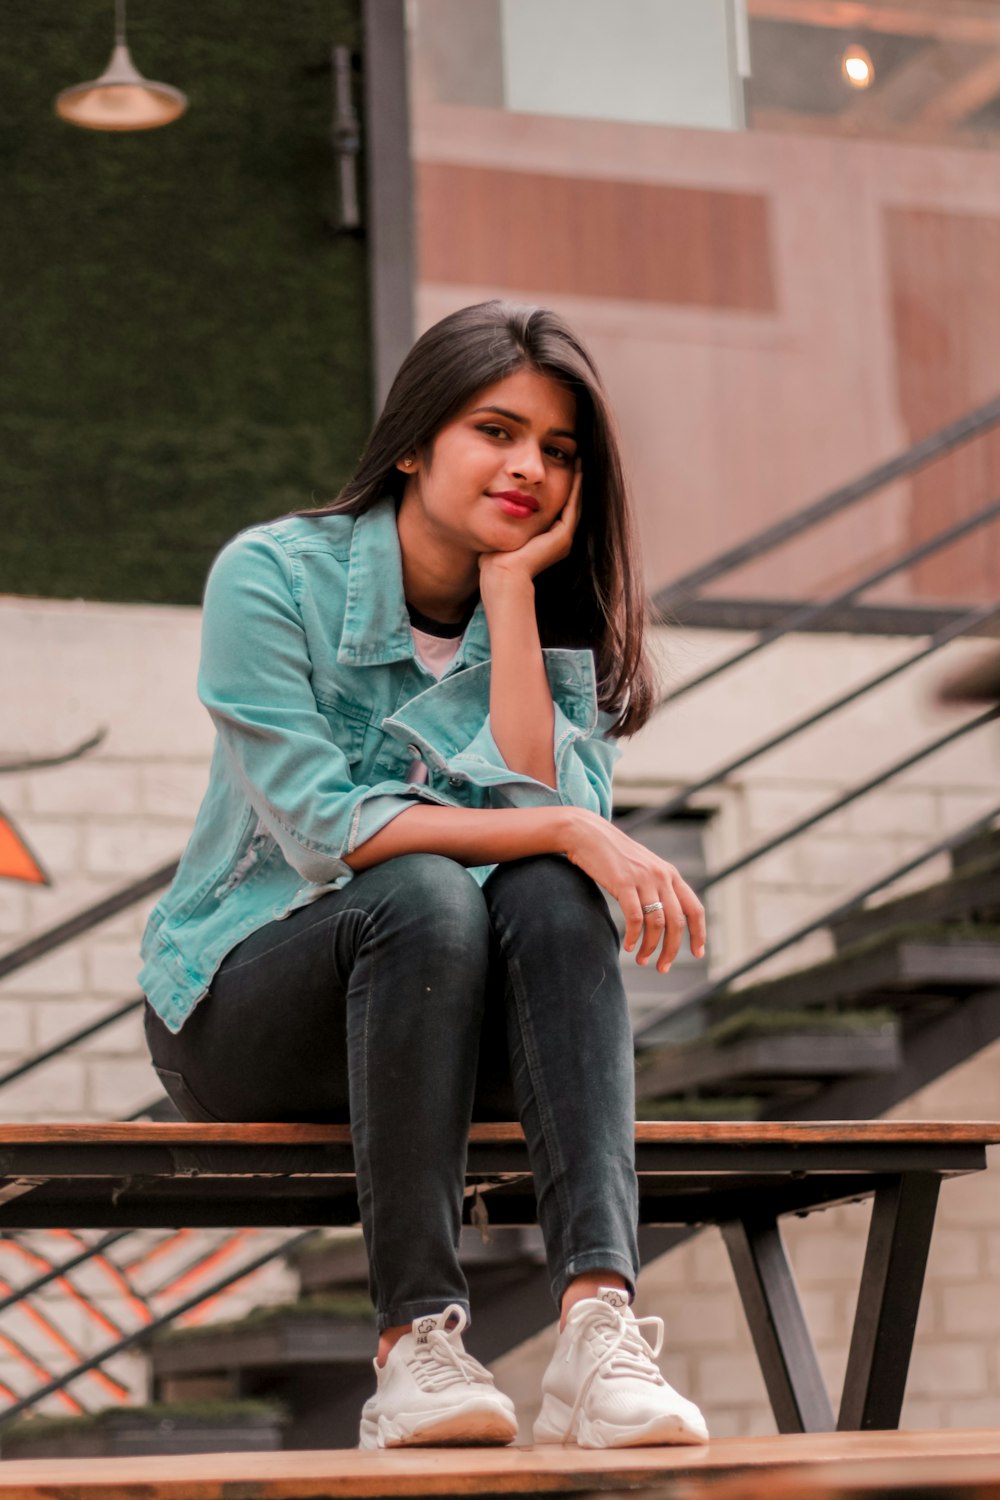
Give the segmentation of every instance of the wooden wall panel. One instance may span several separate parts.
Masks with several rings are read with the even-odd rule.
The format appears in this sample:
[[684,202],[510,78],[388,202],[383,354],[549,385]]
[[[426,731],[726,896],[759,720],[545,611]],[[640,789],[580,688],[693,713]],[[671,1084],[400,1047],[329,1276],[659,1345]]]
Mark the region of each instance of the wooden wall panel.
[[767,198],[757,193],[557,175],[426,161],[418,166],[420,280],[541,292],[768,313],[776,307]]
[[[1000,217],[889,207],[885,217],[900,409],[913,442],[1000,393]],[[938,460],[911,481],[910,540],[915,542],[1000,497],[1000,432],[995,431]],[[922,598],[984,600],[1000,596],[1000,525],[994,524],[917,567],[913,573],[914,593]]]

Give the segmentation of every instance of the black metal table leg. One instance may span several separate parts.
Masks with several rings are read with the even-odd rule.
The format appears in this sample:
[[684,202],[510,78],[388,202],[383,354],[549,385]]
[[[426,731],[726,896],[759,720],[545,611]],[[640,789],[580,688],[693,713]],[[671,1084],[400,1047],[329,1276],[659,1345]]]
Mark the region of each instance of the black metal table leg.
[[780,1433],[833,1431],[835,1419],[775,1216],[747,1217],[719,1225],[726,1244],[772,1408]]
[[895,1429],[899,1422],[940,1185],[938,1173],[916,1172],[903,1174],[876,1191],[838,1422],[838,1430]]

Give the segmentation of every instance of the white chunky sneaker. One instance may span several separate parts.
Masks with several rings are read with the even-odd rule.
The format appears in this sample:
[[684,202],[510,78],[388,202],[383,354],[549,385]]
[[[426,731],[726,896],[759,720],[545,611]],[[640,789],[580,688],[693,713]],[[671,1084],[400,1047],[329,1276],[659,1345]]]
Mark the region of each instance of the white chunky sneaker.
[[375,1363],[377,1390],[362,1409],[359,1448],[368,1449],[424,1445],[508,1444],[518,1435],[514,1403],[496,1388],[491,1374],[464,1349],[461,1336],[468,1320],[463,1310],[453,1303],[441,1313],[414,1319],[410,1332],[403,1335],[390,1350],[384,1367]]
[[[571,1308],[543,1380],[543,1403],[534,1427],[534,1441],[596,1448],[667,1444],[701,1444],[709,1440],[702,1412],[667,1384],[655,1362],[663,1342],[663,1323],[659,1317],[636,1319],[628,1304],[627,1293],[617,1288],[601,1287],[596,1297],[582,1300]],[[650,1343],[641,1330],[655,1326],[655,1341]]]

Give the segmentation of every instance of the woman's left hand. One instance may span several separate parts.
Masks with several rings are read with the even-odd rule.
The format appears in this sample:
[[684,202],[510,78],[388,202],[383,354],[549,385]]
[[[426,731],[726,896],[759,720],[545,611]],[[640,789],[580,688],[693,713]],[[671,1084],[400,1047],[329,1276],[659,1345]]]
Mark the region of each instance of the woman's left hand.
[[498,575],[508,579],[512,577],[530,581],[546,569],[569,555],[574,534],[580,518],[582,481],[582,468],[577,460],[570,492],[565,505],[553,523],[543,532],[535,536],[516,549],[482,554],[479,559],[481,590],[485,591]]

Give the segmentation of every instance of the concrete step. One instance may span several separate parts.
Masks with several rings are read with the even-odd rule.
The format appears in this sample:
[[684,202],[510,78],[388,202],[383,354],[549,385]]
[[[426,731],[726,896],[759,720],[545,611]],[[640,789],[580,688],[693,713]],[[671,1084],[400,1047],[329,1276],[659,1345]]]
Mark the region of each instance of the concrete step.
[[289,1418],[281,1406],[255,1401],[219,1401],[192,1403],[158,1403],[125,1409],[111,1408],[81,1416],[30,1416],[4,1428],[0,1456],[3,1460],[120,1458],[159,1455],[272,1452],[283,1448],[283,1431]]

